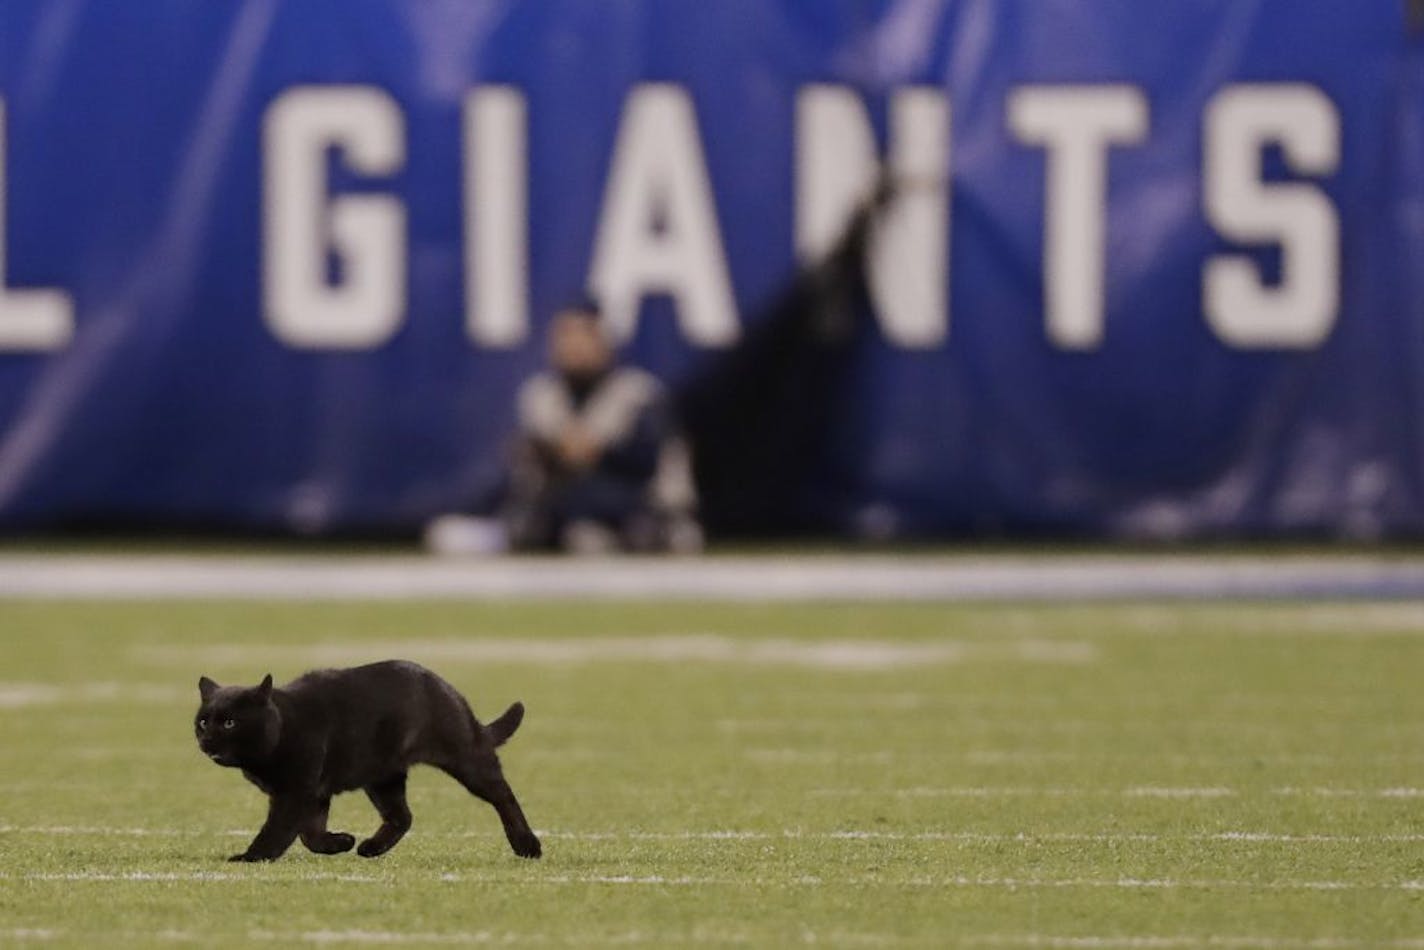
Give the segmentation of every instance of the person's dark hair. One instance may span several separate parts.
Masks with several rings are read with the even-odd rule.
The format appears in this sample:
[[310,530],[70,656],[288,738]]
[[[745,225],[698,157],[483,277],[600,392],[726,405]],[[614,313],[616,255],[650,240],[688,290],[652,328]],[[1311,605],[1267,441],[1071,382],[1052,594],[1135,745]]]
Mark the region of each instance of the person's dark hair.
[[586,293],[576,298],[563,308],[563,312],[580,314],[596,321],[601,321],[603,316],[601,304],[595,295]]

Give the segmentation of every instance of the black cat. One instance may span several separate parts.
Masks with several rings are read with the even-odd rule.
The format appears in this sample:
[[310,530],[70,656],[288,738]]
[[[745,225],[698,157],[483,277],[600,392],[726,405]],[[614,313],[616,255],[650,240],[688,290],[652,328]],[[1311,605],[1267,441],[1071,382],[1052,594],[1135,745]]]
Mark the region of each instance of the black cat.
[[354,836],[326,830],[331,796],[359,788],[364,790],[383,819],[380,828],[356,848],[359,855],[373,858],[391,849],[412,826],[405,790],[408,768],[425,763],[443,770],[497,810],[512,850],[521,857],[538,858],[542,850],[503,774],[495,750],[519,727],[525,708],[516,702],[497,720],[482,726],[456,689],[428,669],[407,661],[386,661],[357,668],[313,671],[277,689],[269,673],[257,687],[222,687],[205,676],[198,681],[202,702],[194,722],[200,749],[221,766],[242,768],[244,776],[270,797],[266,822],[246,851],[229,859],[233,861],[276,860],[299,838],[313,852],[332,855],[352,849]]

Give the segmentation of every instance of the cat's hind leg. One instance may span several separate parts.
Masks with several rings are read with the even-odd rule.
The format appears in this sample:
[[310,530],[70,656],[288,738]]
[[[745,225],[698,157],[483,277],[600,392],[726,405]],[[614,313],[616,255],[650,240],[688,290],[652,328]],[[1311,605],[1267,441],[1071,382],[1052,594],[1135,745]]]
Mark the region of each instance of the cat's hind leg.
[[327,831],[327,825],[331,798],[327,797],[320,802],[319,806],[304,822],[300,832],[300,838],[304,846],[316,854],[336,854],[348,851],[355,845],[355,837],[348,833]]
[[359,855],[365,857],[375,857],[385,853],[401,840],[411,826],[413,819],[406,800],[406,773],[402,773],[382,782],[365,787],[364,791],[382,818],[382,825],[371,837],[361,842],[357,849]]
[[526,858],[539,858],[542,852],[541,843],[530,827],[514,794],[504,777],[498,760],[491,751],[480,754],[472,761],[462,761],[453,765],[441,763],[437,766],[452,776],[474,795],[492,805],[498,813],[511,848],[518,856]]

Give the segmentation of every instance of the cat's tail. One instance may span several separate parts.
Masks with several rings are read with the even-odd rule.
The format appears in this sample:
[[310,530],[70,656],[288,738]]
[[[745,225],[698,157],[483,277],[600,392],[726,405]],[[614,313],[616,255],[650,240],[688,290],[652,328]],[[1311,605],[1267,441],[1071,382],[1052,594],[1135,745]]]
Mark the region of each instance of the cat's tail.
[[502,745],[512,736],[522,722],[525,710],[522,702],[515,702],[498,718],[488,724],[485,728],[495,747]]

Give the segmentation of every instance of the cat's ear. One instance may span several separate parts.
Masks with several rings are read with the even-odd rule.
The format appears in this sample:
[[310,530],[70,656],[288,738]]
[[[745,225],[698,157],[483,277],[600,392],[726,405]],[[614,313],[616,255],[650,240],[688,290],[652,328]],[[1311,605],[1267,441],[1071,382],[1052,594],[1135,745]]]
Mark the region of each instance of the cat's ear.
[[272,691],[273,685],[273,678],[269,672],[258,686],[258,692],[264,700],[269,697]]
[[198,685],[201,698],[205,701],[216,691],[220,688],[216,682],[206,676],[201,676]]

